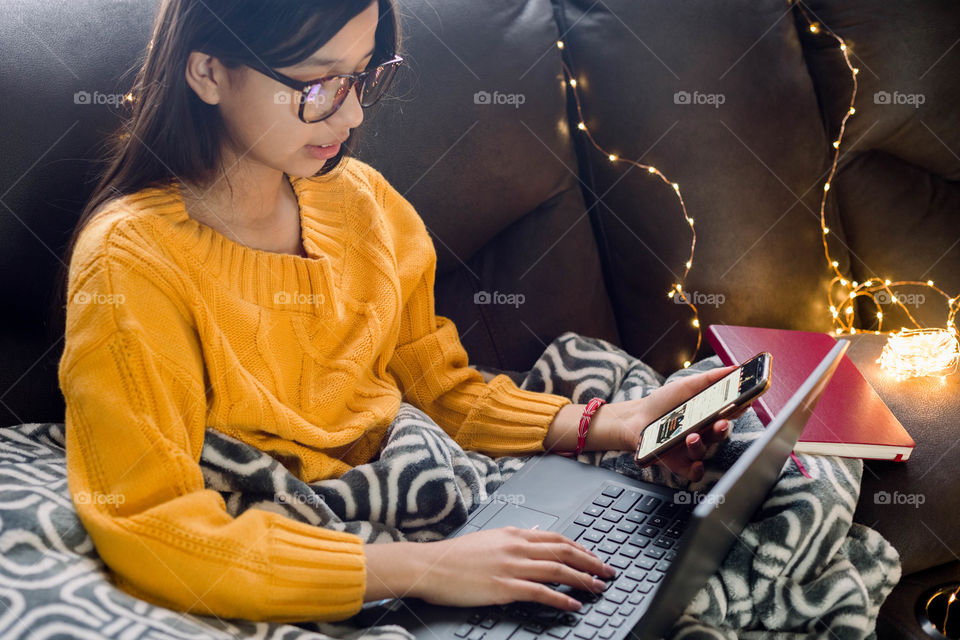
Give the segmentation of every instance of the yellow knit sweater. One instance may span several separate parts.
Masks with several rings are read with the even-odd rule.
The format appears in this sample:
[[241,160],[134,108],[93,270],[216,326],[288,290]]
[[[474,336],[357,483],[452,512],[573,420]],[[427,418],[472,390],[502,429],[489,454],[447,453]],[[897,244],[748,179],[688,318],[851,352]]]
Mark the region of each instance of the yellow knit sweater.
[[358,612],[366,589],[364,545],[358,536],[317,527],[257,508],[231,518],[218,491],[204,488],[199,461],[205,429],[210,426],[271,454],[306,483],[334,477],[374,458],[402,399],[422,409],[463,447],[497,455],[539,453],[548,426],[568,397],[521,390],[504,374],[487,382],[469,363],[453,321],[434,314],[435,249],[416,210],[373,167],[349,158],[333,175],[290,179],[298,200],[306,257],[256,250],[237,243],[187,216],[177,180],[115,199],[83,229],[70,264],[65,345],[58,378],[66,401],[66,456],[69,485],[79,517],[122,590],[155,604],[193,613],[271,621],[337,620]]

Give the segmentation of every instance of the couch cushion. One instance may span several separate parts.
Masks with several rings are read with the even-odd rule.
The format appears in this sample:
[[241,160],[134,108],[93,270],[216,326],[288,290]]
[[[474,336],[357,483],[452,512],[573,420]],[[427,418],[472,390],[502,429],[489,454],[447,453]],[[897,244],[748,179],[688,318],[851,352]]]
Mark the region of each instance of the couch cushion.
[[93,185],[95,163],[105,138],[117,124],[118,103],[133,83],[132,75],[122,76],[138,59],[148,40],[156,2],[98,2],[87,0],[59,4],[29,0],[14,0],[0,4],[0,66],[5,70],[0,81],[0,110],[3,114],[4,156],[0,166],[0,315],[3,335],[0,345],[4,365],[0,371],[0,424],[63,420],[64,408],[56,377],[56,367],[62,348],[62,327],[50,310],[66,242]]
[[[696,253],[686,288],[700,300],[701,325],[721,323],[828,331],[831,322],[824,299],[829,276],[823,254],[818,216],[829,146],[818,115],[816,99],[788,4],[780,0],[676,3],[564,0],[559,3],[566,52],[580,84],[585,121],[602,148],[659,169],[679,185],[697,233]],[[607,278],[625,348],[663,371],[672,371],[690,357],[697,336],[686,306],[671,304],[666,294],[683,270],[690,248],[690,231],[671,188],[655,176],[626,163],[612,163],[578,133],[581,162],[590,178],[584,189],[588,206],[601,197],[604,202],[592,209]]]
[[917,445],[907,462],[866,461],[855,520],[877,530],[900,551],[903,575],[958,559],[955,551],[960,549],[960,530],[957,526],[957,515],[960,511],[960,496],[956,491],[956,460],[960,452],[960,376],[951,375],[943,383],[937,378],[917,378],[898,382],[875,362],[887,338],[871,334],[854,335],[848,355],[914,440]]
[[[824,23],[850,43],[852,63],[859,68],[856,116],[849,120],[845,135],[850,153],[843,155],[840,172],[834,182],[849,248],[854,257],[851,275],[861,282],[875,276],[897,280],[933,281],[953,296],[960,294],[960,114],[960,48],[957,44],[957,25],[960,20],[960,5],[949,0],[935,0],[918,4],[868,0],[844,2],[818,0],[803,3]],[[851,77],[835,44],[829,37],[804,33],[803,42],[830,135],[835,137],[850,97]],[[896,292],[908,295],[910,313],[925,325],[943,326],[947,314],[946,298],[924,288],[898,288]],[[896,329],[910,322],[896,305],[884,304],[884,328]],[[861,303],[865,328],[874,328],[876,307],[866,298]]]
[[454,319],[471,362],[504,369],[527,370],[552,339],[567,329],[619,343],[611,306],[603,282],[597,247],[578,185],[578,172],[567,124],[560,58],[555,43],[558,36],[549,0],[498,2],[404,0],[400,3],[407,67],[397,80],[396,99],[386,99],[376,106],[358,132],[358,156],[377,168],[413,204],[427,225],[438,254],[436,289],[437,313]]

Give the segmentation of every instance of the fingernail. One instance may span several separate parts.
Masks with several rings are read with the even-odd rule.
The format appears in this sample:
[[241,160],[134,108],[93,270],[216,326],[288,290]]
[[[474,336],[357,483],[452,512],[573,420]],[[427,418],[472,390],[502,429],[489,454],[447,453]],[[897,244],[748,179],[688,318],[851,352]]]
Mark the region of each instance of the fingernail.
[[598,591],[602,591],[605,587],[605,583],[601,580],[596,578],[594,578],[593,582],[594,590]]
[[614,576],[616,573],[616,569],[610,565],[604,564],[604,570],[606,575],[610,577]]
[[573,598],[568,598],[568,606],[571,607],[571,610],[575,611],[579,610],[582,606],[582,602]]
[[721,433],[725,433],[728,431],[729,427],[729,422],[725,422],[721,428],[720,431]]

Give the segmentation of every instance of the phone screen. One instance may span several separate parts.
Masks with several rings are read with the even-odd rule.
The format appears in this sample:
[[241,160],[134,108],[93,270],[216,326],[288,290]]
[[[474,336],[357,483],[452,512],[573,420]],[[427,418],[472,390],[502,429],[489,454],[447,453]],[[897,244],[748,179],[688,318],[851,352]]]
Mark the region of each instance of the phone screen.
[[685,426],[698,423],[714,412],[732,402],[739,396],[740,380],[743,369],[738,368],[689,400],[676,409],[659,420],[651,429],[655,429],[656,434],[654,444],[659,445],[668,440]]
[[660,418],[645,429],[639,455],[645,455],[672,439],[684,434],[687,427],[695,427],[715,413],[738,400],[742,394],[748,391],[760,382],[765,373],[763,358],[757,356],[699,393],[669,413]]

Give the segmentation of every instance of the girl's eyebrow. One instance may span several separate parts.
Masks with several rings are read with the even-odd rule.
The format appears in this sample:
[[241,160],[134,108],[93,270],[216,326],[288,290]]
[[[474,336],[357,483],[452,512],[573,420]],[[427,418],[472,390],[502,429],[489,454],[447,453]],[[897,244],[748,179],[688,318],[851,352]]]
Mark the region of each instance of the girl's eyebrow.
[[[313,56],[302,62],[297,66],[328,66],[340,63],[342,59],[330,59],[319,56]],[[376,49],[374,46],[364,57],[364,58],[372,56]]]

